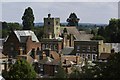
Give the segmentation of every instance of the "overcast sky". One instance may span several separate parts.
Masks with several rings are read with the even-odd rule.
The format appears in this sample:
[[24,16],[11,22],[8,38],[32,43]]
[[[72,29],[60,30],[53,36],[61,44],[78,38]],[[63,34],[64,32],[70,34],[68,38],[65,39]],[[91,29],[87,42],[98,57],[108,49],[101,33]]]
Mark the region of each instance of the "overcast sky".
[[66,20],[69,16],[71,12],[77,13],[76,14],[79,19],[80,17],[80,23],[99,23],[108,24],[110,18],[118,18],[118,3],[116,2],[4,2],[3,0],[2,5],[2,21],[13,22],[17,22],[22,23],[21,17],[22,17],[24,12],[27,7],[31,7],[33,10],[35,18],[35,22],[43,22],[43,18],[48,16],[46,15],[49,13],[51,13],[52,17],[60,17],[61,21],[62,22],[66,22]]

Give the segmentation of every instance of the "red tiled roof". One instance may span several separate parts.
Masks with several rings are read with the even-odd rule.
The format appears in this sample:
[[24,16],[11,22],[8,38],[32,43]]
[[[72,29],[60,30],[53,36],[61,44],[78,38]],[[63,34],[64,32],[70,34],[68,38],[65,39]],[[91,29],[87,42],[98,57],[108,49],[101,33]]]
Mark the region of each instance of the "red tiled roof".
[[112,54],[110,53],[101,53],[99,57],[99,59],[106,59]]

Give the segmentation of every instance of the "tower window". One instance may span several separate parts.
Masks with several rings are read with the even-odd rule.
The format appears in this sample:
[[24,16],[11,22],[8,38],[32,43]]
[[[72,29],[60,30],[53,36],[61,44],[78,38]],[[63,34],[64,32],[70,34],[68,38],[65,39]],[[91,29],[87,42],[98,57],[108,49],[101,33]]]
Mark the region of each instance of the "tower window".
[[50,22],[47,23],[50,25]]
[[56,21],[56,25],[58,25],[58,21]]

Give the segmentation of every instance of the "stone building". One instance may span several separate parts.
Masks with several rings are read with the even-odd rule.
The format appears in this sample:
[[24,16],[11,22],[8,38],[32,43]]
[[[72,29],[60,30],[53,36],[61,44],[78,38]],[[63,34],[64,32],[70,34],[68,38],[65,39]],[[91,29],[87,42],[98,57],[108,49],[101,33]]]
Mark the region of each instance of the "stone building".
[[109,44],[103,43],[103,40],[93,40],[89,41],[75,41],[74,44],[74,53],[72,54],[77,55],[78,55],[85,59],[86,58],[91,61],[95,61],[98,60],[98,59],[101,54],[102,53],[106,53],[110,54],[111,52],[111,45]]
[[44,18],[44,38],[51,38],[49,39],[59,37],[60,33],[60,18],[55,18],[51,17],[51,13],[50,15],[49,13],[47,18]]

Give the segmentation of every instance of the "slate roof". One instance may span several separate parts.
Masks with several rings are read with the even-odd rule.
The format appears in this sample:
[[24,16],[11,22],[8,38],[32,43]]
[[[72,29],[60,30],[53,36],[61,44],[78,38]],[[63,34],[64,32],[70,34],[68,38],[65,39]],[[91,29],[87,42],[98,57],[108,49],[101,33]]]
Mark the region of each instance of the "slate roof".
[[64,28],[66,28],[68,33],[71,34],[73,34],[76,39],[76,40],[80,40],[80,34],[76,27],[61,27],[61,33],[63,33]]
[[71,34],[73,34],[76,40],[91,40],[89,39],[93,37],[93,35],[92,34],[88,34],[84,31],[85,32],[81,31],[78,31],[76,27],[75,26],[71,27],[72,26],[69,27],[68,25],[67,27],[61,27],[61,31],[60,29],[61,33],[63,33],[64,28],[66,28],[68,33]]
[[15,30],[14,32],[16,35],[19,41],[22,42],[26,41],[27,37],[30,36],[31,36],[32,40],[32,41],[39,42],[36,36],[33,31],[29,30]]
[[62,54],[67,55],[69,55],[74,49],[74,47],[65,47],[65,48],[61,50]]

